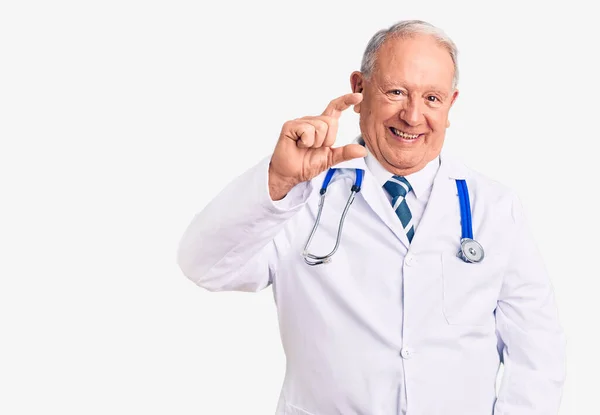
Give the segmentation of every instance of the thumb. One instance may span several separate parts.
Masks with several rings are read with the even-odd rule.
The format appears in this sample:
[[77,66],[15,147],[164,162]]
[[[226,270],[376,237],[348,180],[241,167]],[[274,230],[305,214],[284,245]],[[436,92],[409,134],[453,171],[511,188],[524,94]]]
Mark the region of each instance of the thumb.
[[332,166],[333,166],[342,162],[357,158],[361,158],[367,156],[367,151],[365,147],[361,145],[357,144],[349,144],[344,146],[336,148],[332,148]]

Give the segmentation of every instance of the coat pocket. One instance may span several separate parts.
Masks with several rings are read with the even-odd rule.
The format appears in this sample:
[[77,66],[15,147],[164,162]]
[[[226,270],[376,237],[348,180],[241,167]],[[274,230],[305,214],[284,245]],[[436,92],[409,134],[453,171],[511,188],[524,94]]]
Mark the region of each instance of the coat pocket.
[[466,263],[455,255],[445,252],[442,256],[443,291],[443,313],[448,324],[464,326],[483,326],[494,321],[494,315],[501,287],[504,264],[502,258],[498,256],[487,256],[479,263]]

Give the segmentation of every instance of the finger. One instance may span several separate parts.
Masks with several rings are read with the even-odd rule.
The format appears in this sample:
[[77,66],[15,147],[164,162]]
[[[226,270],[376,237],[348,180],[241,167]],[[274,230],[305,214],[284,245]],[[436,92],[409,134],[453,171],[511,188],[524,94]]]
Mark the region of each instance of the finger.
[[344,146],[336,148],[332,148],[331,157],[331,167],[342,162],[357,158],[361,158],[367,156],[367,151],[365,147],[361,145],[357,144],[349,144]]
[[[330,130],[333,124],[333,133],[335,134],[337,130],[337,121],[334,117],[320,116],[308,116],[301,119],[309,122],[315,126],[316,132],[315,141],[312,147],[315,148],[320,148],[321,146],[325,146],[330,147],[333,143],[328,145],[324,143],[328,140],[330,134]],[[335,135],[333,139],[335,142]]]
[[291,134],[289,137],[296,141],[297,146],[300,148],[310,148],[314,144],[316,131],[314,126],[308,122],[300,121],[295,121],[291,126],[290,130]]
[[282,136],[295,142],[298,147],[302,147],[306,148],[308,146],[313,142],[310,138],[310,134],[314,135],[314,127],[310,124],[308,124],[300,120],[290,120],[285,123],[282,128]]
[[315,117],[304,117],[307,119],[316,119],[324,121],[327,125],[327,133],[324,140],[322,144],[323,147],[330,147],[334,144],[337,135],[338,127],[338,118],[331,116],[319,116]]
[[361,93],[350,93],[337,98],[331,101],[325,110],[322,114],[326,116],[331,116],[339,118],[342,112],[350,107],[359,103],[362,101],[363,97]]
[[326,147],[332,147],[335,142],[337,136],[338,128],[338,118],[334,117],[327,117],[328,119],[328,127],[327,134],[324,141],[323,146]]

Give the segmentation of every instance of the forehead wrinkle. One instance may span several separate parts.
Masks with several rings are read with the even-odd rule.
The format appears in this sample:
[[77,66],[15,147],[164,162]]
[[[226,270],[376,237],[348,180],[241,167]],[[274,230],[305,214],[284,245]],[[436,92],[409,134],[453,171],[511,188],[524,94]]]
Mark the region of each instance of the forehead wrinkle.
[[[416,36],[416,37],[388,39],[378,51],[373,70],[373,75],[381,80],[381,84],[390,85],[403,84],[413,90],[429,89],[441,93],[452,89],[452,82],[450,78],[450,85],[438,83],[440,77],[446,78],[446,73],[440,73],[441,67],[452,63],[451,58],[447,51],[436,42],[431,43],[432,39],[428,36]],[[451,79],[454,75],[454,67],[451,65]],[[411,78],[412,86],[406,79],[407,74]],[[420,83],[425,84],[420,87]]]

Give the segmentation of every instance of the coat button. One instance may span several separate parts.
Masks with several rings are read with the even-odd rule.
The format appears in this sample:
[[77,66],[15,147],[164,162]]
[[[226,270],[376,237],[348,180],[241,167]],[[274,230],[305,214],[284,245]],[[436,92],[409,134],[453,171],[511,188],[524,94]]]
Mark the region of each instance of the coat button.
[[410,359],[408,358],[412,357],[412,351],[408,348],[403,348],[401,351],[401,356],[405,359]]
[[409,253],[405,256],[405,261],[404,261],[407,266],[410,266],[414,264],[415,262],[415,256]]

